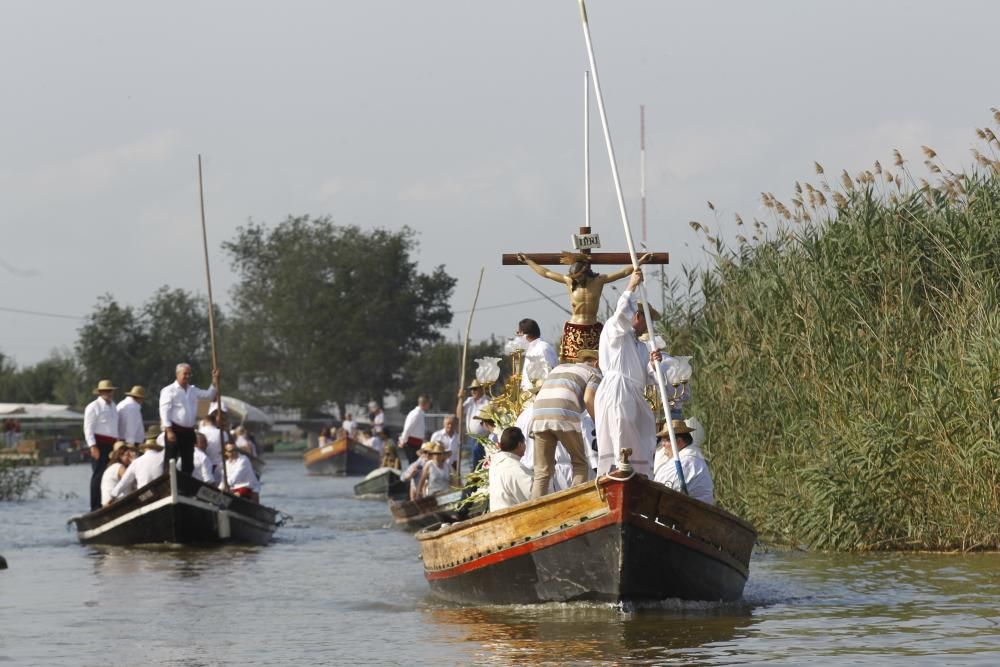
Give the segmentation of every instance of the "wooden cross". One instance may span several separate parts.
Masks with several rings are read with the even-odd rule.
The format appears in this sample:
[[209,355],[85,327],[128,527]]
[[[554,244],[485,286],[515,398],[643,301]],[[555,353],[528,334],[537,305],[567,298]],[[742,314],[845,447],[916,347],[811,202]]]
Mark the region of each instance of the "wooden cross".
[[[583,249],[575,252],[588,255],[588,261],[594,265],[631,265],[631,256],[626,252],[603,252],[592,253],[590,249]],[[525,256],[540,265],[558,265],[562,264],[563,253],[525,253]],[[652,256],[646,264],[655,265],[665,265],[669,263],[669,253],[663,252],[647,253]],[[524,265],[516,253],[503,253],[502,258],[502,265]],[[580,234],[586,235],[591,233],[591,227],[580,227]],[[648,254],[640,252],[639,257]]]

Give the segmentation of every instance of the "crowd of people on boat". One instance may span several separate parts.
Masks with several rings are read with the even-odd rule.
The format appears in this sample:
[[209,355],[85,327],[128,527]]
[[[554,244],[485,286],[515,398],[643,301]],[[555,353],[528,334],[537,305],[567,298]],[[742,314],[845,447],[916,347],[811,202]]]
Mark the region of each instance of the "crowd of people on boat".
[[[182,362],[175,368],[175,381],[160,391],[158,406],[158,422],[146,429],[141,411],[146,397],[145,388],[136,384],[119,403],[114,400],[116,387],[111,380],[101,379],[94,391],[97,397],[86,408],[84,414],[84,437],[91,456],[90,506],[92,511],[112,503],[168,473],[171,461],[181,471],[200,481],[259,502],[260,479],[252,464],[257,458],[257,445],[252,435],[242,424],[229,431],[226,402],[217,399],[218,369],[213,370],[213,383],[208,389],[201,389],[191,383],[191,365]],[[208,414],[198,421],[198,400],[212,400]]]
[[[480,383],[473,382],[461,406],[466,434],[457,434],[455,417],[447,417],[444,427],[426,440],[425,419],[430,400],[423,395],[407,416],[397,443],[409,462],[400,477],[409,482],[411,500],[450,489],[443,471],[449,469],[454,480],[459,447],[464,443],[471,455],[473,471],[481,466],[489,468],[489,508],[495,511],[581,484],[619,468],[643,475],[676,490],[683,488],[676,464],[678,460],[689,496],[714,505],[714,487],[708,465],[696,440],[698,424],[669,413],[670,424],[657,420],[644,392],[654,381],[654,365],[663,362],[664,352],[646,347],[648,335],[643,306],[634,295],[643,275],[637,270],[620,296],[612,316],[583,339],[596,347],[571,346],[568,358],[565,338],[561,364],[553,346],[541,338],[539,324],[530,318],[519,321],[517,335],[524,337],[525,358],[543,361],[548,373],[534,383],[522,372],[521,386],[525,394],[522,410],[511,426],[500,428],[501,419]],[[675,461],[670,435],[671,426],[678,451]],[[650,307],[651,319],[658,320],[659,314]],[[627,448],[632,454],[623,458],[622,450]]]

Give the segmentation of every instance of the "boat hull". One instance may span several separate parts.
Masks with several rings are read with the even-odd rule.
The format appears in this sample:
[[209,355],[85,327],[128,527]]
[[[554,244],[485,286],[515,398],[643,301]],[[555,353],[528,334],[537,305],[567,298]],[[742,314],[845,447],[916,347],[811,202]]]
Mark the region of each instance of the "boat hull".
[[71,520],[76,525],[80,542],[84,544],[129,545],[164,543],[195,544],[240,543],[261,545],[268,543],[279,523],[277,510],[219,490],[174,470],[110,505]]
[[356,476],[366,475],[381,466],[381,458],[377,451],[358,442],[346,439],[337,441],[323,447],[309,450],[304,454],[304,463],[309,473],[315,475]]
[[466,514],[453,506],[461,499],[461,491],[456,491],[433,496],[429,496],[413,501],[407,499],[389,500],[389,508],[396,526],[405,530],[414,531],[437,524],[457,522],[465,518]]
[[387,469],[377,475],[366,479],[354,486],[354,492],[356,496],[365,498],[380,499],[390,498],[397,499],[406,499],[409,489],[409,483],[400,480],[399,472],[392,469]]
[[620,481],[608,476],[598,484],[585,485],[441,530],[425,530],[418,533],[427,580],[435,596],[461,604],[518,604],[573,600],[632,601],[678,598],[687,600],[728,601],[741,597],[747,577],[750,553],[756,534],[751,526],[733,516],[642,478]]

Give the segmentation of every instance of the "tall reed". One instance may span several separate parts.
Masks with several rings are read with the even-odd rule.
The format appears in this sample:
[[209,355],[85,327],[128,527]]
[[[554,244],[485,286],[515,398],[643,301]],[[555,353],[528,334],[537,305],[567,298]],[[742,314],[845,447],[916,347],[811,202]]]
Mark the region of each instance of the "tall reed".
[[705,236],[710,260],[706,269],[686,268],[683,280],[663,285],[669,306],[663,329],[675,352],[694,354],[696,367],[690,412],[706,426],[706,445],[721,504],[753,522],[766,540],[831,550],[1000,548],[1000,143],[989,127],[976,131],[984,146],[973,151],[976,165],[957,174],[946,169],[929,146],[923,149],[928,177],[916,179],[898,150],[893,153],[892,168],[881,165],[831,184],[817,163],[818,184],[798,184],[788,206],[767,192],[762,197],[770,215],[747,226],[737,215],[737,245],[729,246],[703,223],[691,223]]

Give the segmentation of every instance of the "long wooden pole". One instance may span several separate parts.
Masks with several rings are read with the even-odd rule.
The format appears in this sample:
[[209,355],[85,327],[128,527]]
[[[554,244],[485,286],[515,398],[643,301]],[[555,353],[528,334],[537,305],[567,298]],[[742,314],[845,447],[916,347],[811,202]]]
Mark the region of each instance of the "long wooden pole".
[[457,400],[456,415],[458,419],[458,431],[460,443],[456,465],[459,486],[462,486],[462,472],[461,468],[462,456],[465,435],[464,410],[464,399],[467,359],[471,327],[480,292],[485,267],[481,267],[481,269],[473,302],[468,318],[459,371],[459,390]]
[[[594,85],[594,89],[611,169],[621,218],[632,263],[635,270],[640,270],[629,223],[606,112],[604,104],[584,0],[578,0],[584,36]],[[659,363],[653,363],[654,370],[661,399],[664,408],[668,432],[677,475],[684,493],[688,493],[682,467],[679,459],[676,438],[671,419],[667,412],[669,404],[662,369]],[[655,337],[644,283],[640,283],[644,317],[647,324],[648,346],[651,352],[655,349]]]
[[[204,260],[207,284],[208,304],[208,314],[210,333],[211,357],[213,377],[218,366],[216,339],[214,319],[214,306],[208,249],[204,196],[202,158],[198,153],[198,171],[200,212],[203,242]],[[224,450],[222,401],[221,382],[216,382],[217,413],[219,422],[218,427],[220,434],[220,446],[222,450],[222,470],[223,488],[228,491],[229,487]]]

